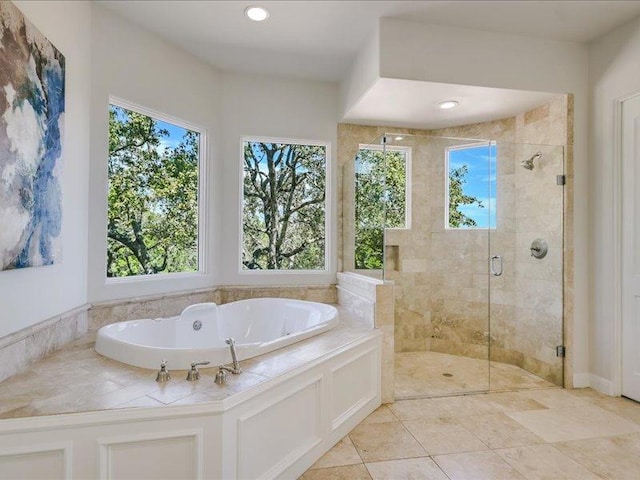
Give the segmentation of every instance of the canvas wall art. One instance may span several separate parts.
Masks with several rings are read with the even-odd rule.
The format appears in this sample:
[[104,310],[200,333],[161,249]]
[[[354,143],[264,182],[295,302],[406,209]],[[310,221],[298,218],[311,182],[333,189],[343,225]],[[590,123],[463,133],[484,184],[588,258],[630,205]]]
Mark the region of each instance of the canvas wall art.
[[63,127],[65,106],[65,58],[12,2],[0,1],[0,270],[50,265],[61,260],[62,199],[61,180]]

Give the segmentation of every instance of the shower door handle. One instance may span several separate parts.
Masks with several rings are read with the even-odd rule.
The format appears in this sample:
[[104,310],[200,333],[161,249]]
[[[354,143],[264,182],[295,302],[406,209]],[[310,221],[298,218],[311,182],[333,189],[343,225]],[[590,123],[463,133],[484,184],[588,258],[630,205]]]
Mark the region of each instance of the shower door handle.
[[[499,276],[502,275],[503,271],[503,259],[501,255],[492,255],[490,261],[490,268],[491,274],[495,276]],[[496,263],[497,265],[498,268],[496,268]]]

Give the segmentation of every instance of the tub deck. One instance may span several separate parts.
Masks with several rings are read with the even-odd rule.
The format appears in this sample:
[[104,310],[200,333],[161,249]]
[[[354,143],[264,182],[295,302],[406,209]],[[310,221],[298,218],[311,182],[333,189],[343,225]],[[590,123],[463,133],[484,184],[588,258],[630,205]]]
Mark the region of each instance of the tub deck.
[[194,382],[186,381],[186,371],[169,369],[172,377],[167,383],[155,383],[155,371],[133,367],[101,356],[94,351],[95,334],[88,334],[28,367],[28,371],[14,376],[0,383],[0,419],[16,418],[140,407],[160,407],[170,405],[191,405],[222,401],[296,369],[322,359],[325,355],[379,334],[374,330],[355,319],[338,306],[341,323],[329,331],[283,348],[242,362],[243,373],[239,375],[229,375],[227,385],[220,387],[213,382],[216,369],[201,369],[201,380]]

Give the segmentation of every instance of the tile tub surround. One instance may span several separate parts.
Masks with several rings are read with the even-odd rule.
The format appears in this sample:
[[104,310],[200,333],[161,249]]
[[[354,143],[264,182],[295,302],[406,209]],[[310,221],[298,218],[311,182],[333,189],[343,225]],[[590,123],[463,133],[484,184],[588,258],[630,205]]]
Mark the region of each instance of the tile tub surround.
[[186,307],[195,303],[214,302],[220,304],[248,298],[271,297],[291,298],[333,304],[338,302],[335,285],[321,286],[246,287],[238,286],[214,288],[103,302],[92,305],[85,305],[53,317],[37,324],[9,335],[0,339],[0,381],[27,370],[32,363],[61,348],[68,343],[84,335],[88,332],[94,333],[102,326],[113,323],[141,318],[150,318],[165,317],[180,314]]
[[9,335],[0,339],[0,382],[16,374],[27,370],[29,365],[73,340],[87,333],[88,312],[89,305],[85,305],[68,312],[58,315],[32,326]]
[[243,373],[239,375],[228,375],[228,385],[220,387],[214,384],[215,368],[201,369],[201,380],[194,382],[186,382],[186,371],[172,371],[169,364],[172,379],[164,384],[155,382],[156,371],[132,367],[100,356],[93,349],[93,335],[88,334],[30,366],[28,372],[16,375],[0,383],[0,417],[4,419],[138,407],[197,404],[223,400],[308,364],[317,361],[327,354],[346,347],[351,344],[380,334],[340,309],[341,324],[327,332],[276,351],[242,362]]
[[213,302],[220,303],[220,293],[218,288],[211,288],[192,291],[173,292],[173,293],[123,299],[94,303],[89,310],[88,331],[95,333],[103,326],[123,321],[146,318],[157,318],[178,315],[188,306],[197,303]]
[[104,325],[133,319],[166,317],[180,314],[188,306],[196,303],[213,302],[219,304],[223,304],[250,298],[273,297],[314,301],[322,303],[335,304],[337,300],[335,285],[325,286],[289,286],[267,287],[245,286],[228,286],[158,295],[97,303],[93,304],[89,312],[89,331],[95,332]]
[[358,274],[338,272],[337,296],[338,304],[345,310],[368,325],[382,331],[382,366],[381,371],[382,403],[391,403],[395,400],[394,377],[394,314],[393,283],[387,282]]
[[[300,479],[324,480],[344,478],[359,478],[367,480],[429,479],[452,480],[503,479],[588,479],[637,480],[640,467],[640,404],[626,399],[606,396],[590,389],[574,390],[556,388],[513,392],[481,394],[455,397],[398,401],[390,406],[383,405],[366,419],[323,456]],[[390,435],[407,448],[390,450],[380,432]]]

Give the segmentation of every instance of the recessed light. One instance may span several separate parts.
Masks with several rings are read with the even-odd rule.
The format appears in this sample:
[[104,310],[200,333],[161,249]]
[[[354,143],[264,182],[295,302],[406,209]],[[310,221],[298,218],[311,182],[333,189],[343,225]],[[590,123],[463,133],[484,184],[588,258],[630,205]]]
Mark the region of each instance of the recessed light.
[[459,105],[459,102],[458,102],[454,100],[449,100],[441,102],[437,106],[441,109],[450,109],[455,107]]
[[265,8],[257,6],[250,6],[245,9],[245,15],[250,19],[254,21],[259,22],[266,20],[269,16],[269,12]]
[[394,139],[395,141],[399,141],[403,140],[404,137],[400,136],[396,136]]

